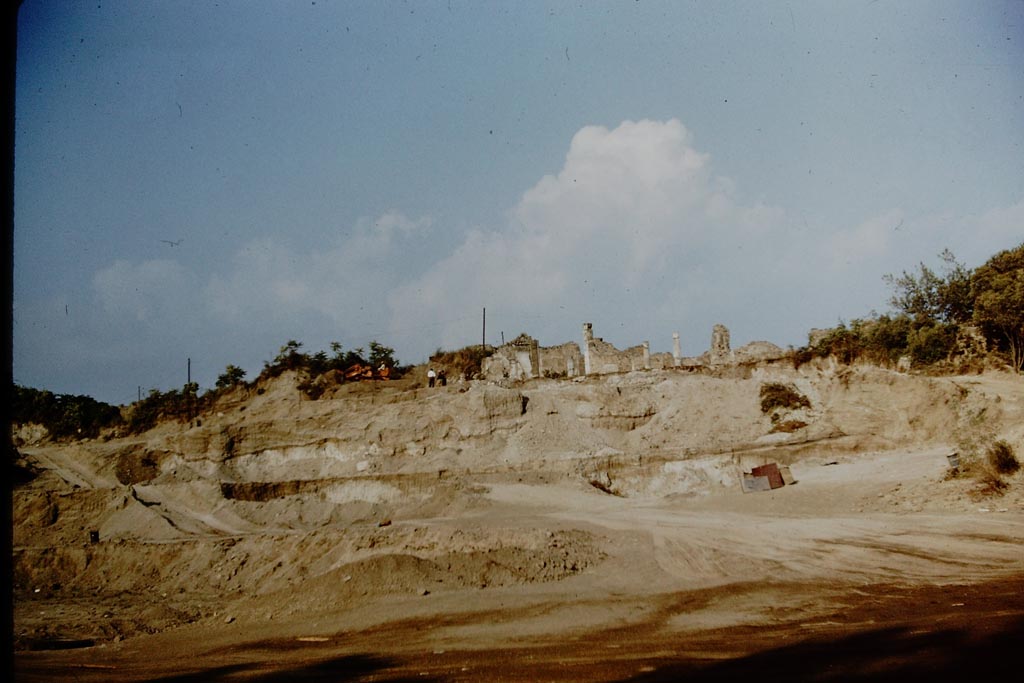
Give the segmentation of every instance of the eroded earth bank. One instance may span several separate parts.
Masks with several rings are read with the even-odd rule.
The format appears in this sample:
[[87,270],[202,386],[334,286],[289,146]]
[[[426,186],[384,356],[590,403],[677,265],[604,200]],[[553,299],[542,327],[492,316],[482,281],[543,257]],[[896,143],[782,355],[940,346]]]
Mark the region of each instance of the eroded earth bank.
[[[16,435],[27,477],[14,491],[15,662],[18,680],[142,681],[657,680],[730,680],[740,675],[782,680],[913,680],[942,674],[977,678],[1011,661],[1024,634],[1024,474],[1009,475],[1001,492],[973,476],[951,476],[949,456],[1000,438],[1024,453],[1024,381],[1007,373],[935,378],[823,364],[800,367],[772,364],[715,375],[666,370],[502,385],[475,381],[428,389],[407,381],[349,383],[315,401],[305,399],[287,374],[262,387],[238,390],[192,424],[166,423],[145,434],[56,444],[25,428]],[[741,474],[769,462],[789,467],[794,483],[770,491],[742,493]],[[767,383],[784,383],[806,398],[809,406],[763,412],[759,390]]]

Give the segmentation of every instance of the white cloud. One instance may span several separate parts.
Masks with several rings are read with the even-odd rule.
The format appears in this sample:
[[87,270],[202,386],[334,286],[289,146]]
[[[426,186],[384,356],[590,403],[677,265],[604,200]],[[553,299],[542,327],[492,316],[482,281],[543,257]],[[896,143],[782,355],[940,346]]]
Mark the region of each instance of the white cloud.
[[[531,334],[568,334],[575,340],[579,323],[596,313],[616,321],[637,321],[664,307],[663,300],[673,288],[672,282],[694,267],[708,267],[712,276],[748,270],[744,264],[763,256],[754,246],[784,218],[782,210],[760,204],[745,206],[738,201],[732,181],[712,175],[709,155],[697,151],[686,128],[675,120],[627,122],[611,130],[598,126],[587,126],[574,135],[562,169],[524,192],[507,225],[494,232],[473,231],[456,251],[419,278],[394,292],[390,298],[395,320],[427,325],[431,321],[452,320],[440,329],[438,343],[448,346],[466,343],[479,336],[479,320],[461,318],[485,305],[500,313],[510,325],[529,320]],[[537,316],[559,319],[553,323],[536,322]],[[745,245],[751,246],[749,258],[738,251]]]
[[[374,230],[377,234],[387,238],[396,233],[407,234],[427,229],[433,224],[432,218],[424,217],[414,220],[395,209],[390,209],[372,222]],[[365,221],[361,221],[361,228],[365,225]]]
[[179,263],[169,260],[150,260],[135,264],[123,260],[119,260],[110,266],[96,273],[93,279],[93,286],[103,310],[111,317],[127,316],[140,322],[153,321],[158,318],[173,317],[184,311],[188,304],[185,299],[192,279]]
[[908,233],[910,229],[901,210],[891,210],[872,218],[848,230],[840,230],[830,237],[826,235],[819,246],[825,250],[823,255],[834,269],[859,268],[868,260],[881,258],[890,252],[894,239],[899,238],[898,232],[903,228]]
[[[882,274],[908,269],[948,246],[969,263],[978,249],[982,259],[1010,245],[1024,223],[1024,202],[969,217],[909,216],[895,207],[852,226],[810,226],[778,207],[744,200],[732,179],[713,174],[710,156],[696,149],[691,135],[679,120],[626,122],[615,128],[586,126],[573,137],[562,168],[526,190],[498,229],[471,229],[450,253],[432,260],[424,246],[432,242],[433,220],[392,209],[339,230],[331,241],[298,251],[272,239],[253,240],[202,282],[174,261],[117,262],[97,275],[93,283],[113,328],[120,317],[153,327],[184,316],[183,300],[193,299],[206,319],[210,337],[262,344],[264,357],[287,338],[299,337],[313,347],[337,338],[354,347],[373,337],[395,347],[402,360],[419,361],[437,346],[457,347],[479,341],[481,307],[488,307],[489,342],[526,330],[548,344],[578,338],[580,322],[594,321],[597,333],[621,347],[650,337],[655,350],[668,350],[671,331],[680,330],[687,352],[702,352],[715,322],[728,324],[737,343],[756,338],[800,344],[808,328],[886,308]],[[226,350],[224,363],[238,360]]]
[[349,231],[340,231],[333,243],[318,245],[306,251],[295,251],[267,238],[251,241],[234,254],[227,272],[211,275],[204,296],[210,314],[238,324],[253,320],[287,320],[299,315],[313,314],[341,324],[376,322],[371,311],[380,308],[385,293],[392,284],[398,267],[394,255],[402,250],[404,240],[431,226],[430,218],[412,219],[392,209],[375,219],[362,219]]

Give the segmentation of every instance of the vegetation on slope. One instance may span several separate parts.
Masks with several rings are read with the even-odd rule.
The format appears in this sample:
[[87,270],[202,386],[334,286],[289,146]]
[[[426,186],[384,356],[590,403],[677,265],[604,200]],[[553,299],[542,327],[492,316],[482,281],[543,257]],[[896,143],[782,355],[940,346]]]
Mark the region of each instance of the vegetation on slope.
[[962,371],[980,366],[991,355],[1002,359],[1019,373],[1024,367],[1024,248],[1023,244],[1001,252],[973,271],[958,263],[949,249],[941,253],[943,268],[937,273],[922,262],[916,271],[884,276],[893,292],[889,302],[896,314],[857,319],[814,335],[807,346],[794,353],[794,362],[798,365],[815,357],[833,357],[846,364],[864,360],[882,365],[895,364],[906,357],[915,368],[931,368],[937,371]]

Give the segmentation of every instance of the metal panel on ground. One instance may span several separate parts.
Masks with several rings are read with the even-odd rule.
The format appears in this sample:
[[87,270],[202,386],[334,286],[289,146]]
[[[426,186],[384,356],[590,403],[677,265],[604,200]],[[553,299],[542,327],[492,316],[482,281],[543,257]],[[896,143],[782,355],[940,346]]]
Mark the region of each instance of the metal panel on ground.
[[743,473],[741,480],[742,489],[744,493],[767,491],[771,490],[771,485],[768,477],[762,476],[755,476],[751,474]]
[[769,463],[761,466],[752,468],[751,472],[755,477],[760,476],[767,477],[769,481],[771,489],[779,488],[785,485],[783,478],[776,463]]

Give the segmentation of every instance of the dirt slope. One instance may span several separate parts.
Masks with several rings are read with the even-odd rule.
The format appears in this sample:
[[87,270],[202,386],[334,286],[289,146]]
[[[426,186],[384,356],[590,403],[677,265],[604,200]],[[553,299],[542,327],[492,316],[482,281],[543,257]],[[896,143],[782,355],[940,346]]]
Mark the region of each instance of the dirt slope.
[[[439,679],[552,680],[655,678],[690,665],[706,672],[709,658],[741,659],[793,639],[839,638],[888,623],[956,621],[963,612],[923,613],[920,602],[902,603],[916,590],[976,591],[972,614],[993,625],[1024,614],[1020,591],[998,610],[991,604],[1024,574],[1024,475],[1013,475],[1003,495],[985,496],[974,479],[948,478],[947,454],[1002,437],[1024,453],[1024,381],[1011,375],[932,378],[822,364],[799,369],[774,364],[726,376],[667,371],[501,386],[474,382],[427,390],[401,382],[350,384],[317,401],[305,400],[286,375],[260,393],[230,395],[197,425],[165,424],[142,436],[59,444],[29,440],[19,450],[40,475],[14,492],[15,662],[26,680],[64,680],[72,669],[80,680],[151,680],[187,669],[207,680],[237,680],[220,667],[246,662],[237,675],[250,680],[326,680],[343,670],[351,681],[426,673]],[[790,433],[776,433],[760,407],[759,388],[766,382],[786,382],[809,399],[810,407],[783,412],[782,419],[806,424]],[[740,474],[768,461],[789,465],[797,483],[770,492],[742,494]],[[510,652],[508,666],[494,667],[496,651]],[[718,636],[745,633],[743,647]],[[628,657],[615,643],[632,643]]]

